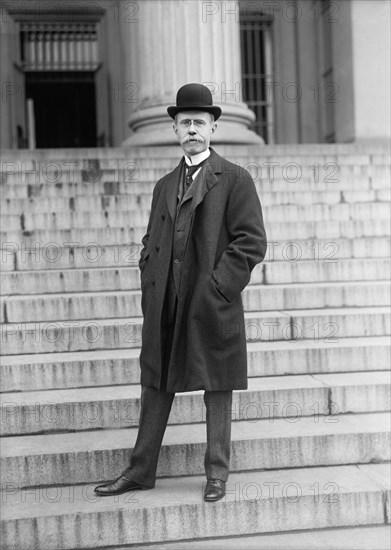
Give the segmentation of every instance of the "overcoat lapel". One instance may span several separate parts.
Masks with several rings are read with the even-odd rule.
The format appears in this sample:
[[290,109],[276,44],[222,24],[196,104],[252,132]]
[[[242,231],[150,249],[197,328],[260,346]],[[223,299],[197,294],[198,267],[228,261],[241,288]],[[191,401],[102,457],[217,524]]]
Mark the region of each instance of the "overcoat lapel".
[[178,186],[182,171],[184,161],[183,157],[181,161],[178,165],[168,177],[166,197],[167,207],[172,220],[174,220],[176,215],[177,201]]
[[206,162],[205,165],[206,172],[204,176],[202,181],[202,185],[198,186],[194,189],[192,202],[191,207],[192,212],[203,200],[206,194],[219,180],[217,174],[221,174],[221,159],[213,149],[211,149],[211,153]]

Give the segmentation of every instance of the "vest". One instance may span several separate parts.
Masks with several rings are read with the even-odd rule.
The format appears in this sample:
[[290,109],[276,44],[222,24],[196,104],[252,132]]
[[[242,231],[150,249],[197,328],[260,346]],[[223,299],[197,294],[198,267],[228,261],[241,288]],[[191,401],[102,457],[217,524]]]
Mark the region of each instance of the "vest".
[[184,194],[185,176],[185,162],[183,162],[178,183],[177,204],[176,216],[174,222],[170,268],[167,289],[167,323],[173,323],[175,319],[175,306],[176,300],[179,295],[181,282],[183,261],[187,243],[189,236],[193,212],[191,212],[191,208],[193,193],[196,186],[201,184],[204,176],[204,165],[185,193]]

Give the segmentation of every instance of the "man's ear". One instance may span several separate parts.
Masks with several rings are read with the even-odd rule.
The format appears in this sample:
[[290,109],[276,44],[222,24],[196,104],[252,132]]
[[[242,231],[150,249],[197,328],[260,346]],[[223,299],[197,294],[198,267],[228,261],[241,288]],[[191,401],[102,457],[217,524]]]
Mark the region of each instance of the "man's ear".
[[174,132],[177,133],[177,131],[178,131],[176,126],[174,123],[173,128]]
[[217,128],[217,123],[214,123],[213,127],[212,125],[212,133],[214,133]]

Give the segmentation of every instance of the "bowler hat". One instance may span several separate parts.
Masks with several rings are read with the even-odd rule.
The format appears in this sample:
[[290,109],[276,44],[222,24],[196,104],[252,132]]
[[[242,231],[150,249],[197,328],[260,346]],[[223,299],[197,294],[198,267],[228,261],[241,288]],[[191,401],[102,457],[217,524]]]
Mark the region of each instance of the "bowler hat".
[[216,121],[221,115],[221,108],[213,105],[212,95],[209,89],[204,85],[197,83],[191,83],[183,86],[178,90],[176,98],[176,106],[171,106],[166,109],[170,117],[174,119],[177,113],[185,111],[202,111],[212,113]]

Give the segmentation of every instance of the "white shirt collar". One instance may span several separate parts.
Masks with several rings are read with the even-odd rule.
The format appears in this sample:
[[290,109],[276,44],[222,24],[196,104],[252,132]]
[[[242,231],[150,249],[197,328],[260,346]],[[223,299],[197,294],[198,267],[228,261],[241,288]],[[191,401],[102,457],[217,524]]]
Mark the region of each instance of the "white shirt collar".
[[188,166],[196,165],[207,159],[210,155],[210,150],[208,147],[208,149],[202,152],[197,154],[190,157],[189,158],[186,154],[185,157],[185,161]]

